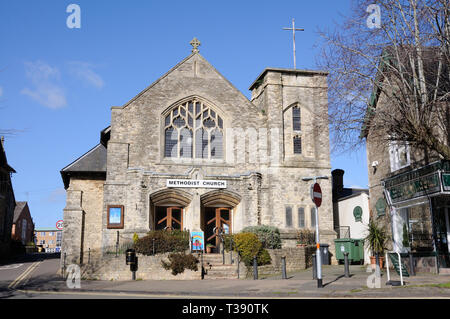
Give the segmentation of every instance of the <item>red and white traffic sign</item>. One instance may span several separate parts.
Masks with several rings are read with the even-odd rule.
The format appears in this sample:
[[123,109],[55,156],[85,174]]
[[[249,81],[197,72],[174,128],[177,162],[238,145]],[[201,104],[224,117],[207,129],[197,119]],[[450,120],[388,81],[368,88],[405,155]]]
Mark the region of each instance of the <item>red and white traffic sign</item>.
[[62,230],[63,228],[63,220],[60,220],[56,222],[56,227],[58,230]]
[[322,192],[319,184],[317,183],[316,183],[312,185],[311,190],[311,196],[312,200],[315,204],[319,208],[322,202]]

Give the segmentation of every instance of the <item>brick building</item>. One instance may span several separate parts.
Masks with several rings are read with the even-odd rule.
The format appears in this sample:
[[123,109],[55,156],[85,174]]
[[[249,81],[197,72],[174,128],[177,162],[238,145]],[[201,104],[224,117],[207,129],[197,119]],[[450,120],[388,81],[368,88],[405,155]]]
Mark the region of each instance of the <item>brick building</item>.
[[43,247],[47,253],[61,252],[62,235],[62,231],[55,228],[39,228],[35,230],[35,241],[36,245],[39,245]]
[[134,233],[141,236],[154,229],[172,229],[203,230],[208,242],[217,246],[216,229],[220,228],[229,233],[238,232],[248,225],[270,225],[280,228],[284,247],[295,246],[296,232],[299,228],[314,228],[313,204],[310,198],[310,182],[301,181],[303,177],[327,175],[330,179],[320,181],[323,193],[323,199],[319,219],[321,242],[330,244],[330,252],[334,251],[334,237],[331,192],[331,174],[327,109],[327,72],[292,69],[266,68],[250,86],[251,96],[250,101],[198,53],[197,45],[194,40],[192,53],[148,87],[124,105],[111,107],[111,125],[100,133],[100,143],[60,171],[68,195],[64,213],[63,248],[69,262],[84,262],[88,251],[102,255],[114,249],[118,231],[122,241],[131,239]]
[[27,202],[16,202],[16,207],[15,207],[13,224],[12,229],[12,239],[14,240],[21,241],[23,245],[28,243],[33,242],[34,230],[34,225],[33,220],[30,213],[29,207]]

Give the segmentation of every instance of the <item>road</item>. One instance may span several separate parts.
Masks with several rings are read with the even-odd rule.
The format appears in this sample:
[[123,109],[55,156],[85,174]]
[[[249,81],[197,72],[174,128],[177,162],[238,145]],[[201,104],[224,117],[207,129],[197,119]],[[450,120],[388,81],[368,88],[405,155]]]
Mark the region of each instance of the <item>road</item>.
[[13,261],[0,265],[0,298],[3,297],[10,296],[15,290],[28,285],[35,286],[41,282],[47,282],[61,279],[57,274],[59,267],[59,254],[28,254],[17,258]]

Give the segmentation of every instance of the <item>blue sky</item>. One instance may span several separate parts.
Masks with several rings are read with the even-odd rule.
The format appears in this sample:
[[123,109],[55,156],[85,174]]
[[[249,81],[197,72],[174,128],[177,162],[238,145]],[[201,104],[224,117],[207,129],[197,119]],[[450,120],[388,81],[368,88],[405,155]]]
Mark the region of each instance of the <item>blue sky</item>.
[[[339,21],[349,9],[349,1],[225,1],[135,1],[113,0],[66,1],[60,0],[12,1],[0,0],[0,129],[17,129],[16,135],[6,136],[5,146],[9,163],[18,172],[12,176],[16,200],[28,201],[36,227],[54,227],[57,220],[62,219],[65,196],[60,170],[99,143],[99,132],[110,124],[110,107],[123,105],[192,52],[189,43],[194,36],[201,40],[200,52],[207,60],[245,95],[250,98],[249,86],[266,67],[292,68],[292,34],[281,29],[290,26],[293,17],[297,26],[307,30],[296,34],[297,68],[315,69],[318,41],[317,28],[333,27],[333,21]],[[345,169],[344,181],[346,186],[367,187],[367,173],[365,149],[355,153],[338,156],[332,154],[332,167]],[[73,3],[81,7],[81,29],[67,28],[67,6]]]

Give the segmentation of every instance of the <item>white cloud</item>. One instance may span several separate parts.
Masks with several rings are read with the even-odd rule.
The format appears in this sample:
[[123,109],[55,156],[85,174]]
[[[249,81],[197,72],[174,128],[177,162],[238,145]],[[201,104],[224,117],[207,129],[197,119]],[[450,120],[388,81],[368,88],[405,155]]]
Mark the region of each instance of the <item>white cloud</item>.
[[90,85],[96,87],[94,88],[100,89],[104,86],[104,82],[101,76],[96,73],[92,70],[95,67],[91,64],[86,62],[78,61],[69,62],[70,68],[70,72],[74,75],[79,79]]
[[52,67],[46,63],[41,61],[35,62],[25,62],[25,67],[26,77],[31,81],[33,88],[26,88],[22,89],[21,93],[28,96],[42,105],[54,109],[60,108],[66,106],[67,104],[65,93],[63,88],[59,85],[60,73],[56,67]]

